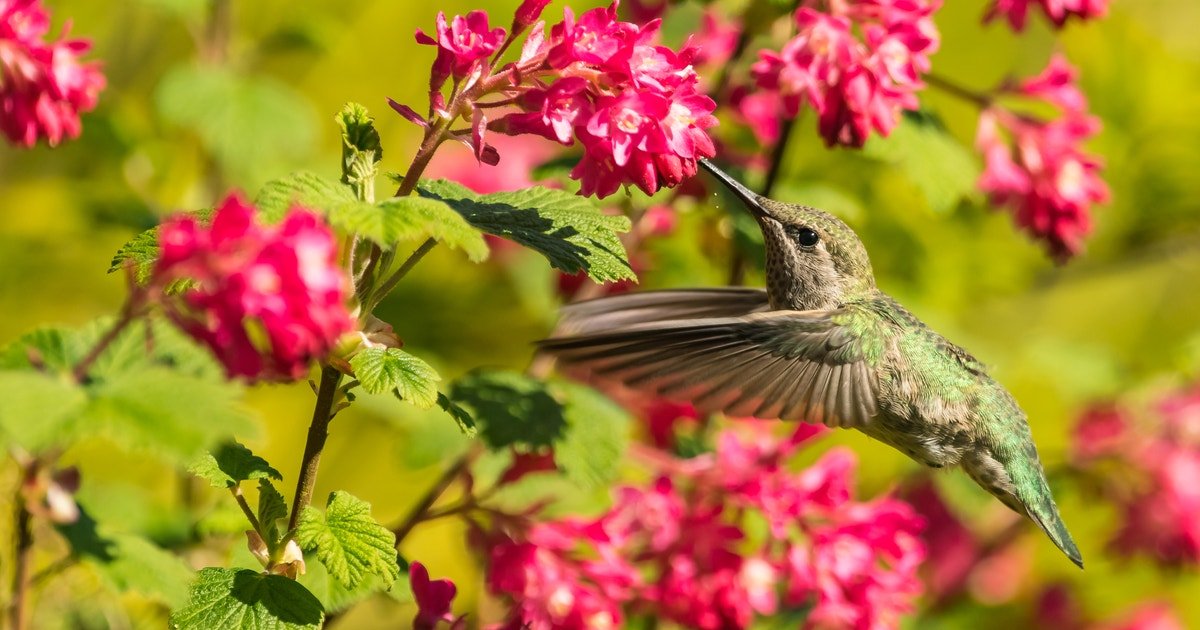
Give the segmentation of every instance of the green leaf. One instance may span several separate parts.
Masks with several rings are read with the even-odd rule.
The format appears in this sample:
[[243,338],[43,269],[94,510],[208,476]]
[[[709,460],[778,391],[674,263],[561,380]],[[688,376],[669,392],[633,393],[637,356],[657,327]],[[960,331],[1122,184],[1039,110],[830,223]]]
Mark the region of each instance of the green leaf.
[[562,439],[567,429],[567,422],[561,405],[548,391],[542,382],[516,372],[480,370],[466,375],[455,382],[449,397],[466,410],[479,426],[480,435],[491,448],[522,446],[529,448],[549,446]]
[[307,171],[299,171],[271,181],[263,186],[254,200],[254,204],[266,221],[274,223],[281,220],[292,207],[297,205],[326,214],[344,205],[370,205],[358,200],[349,187],[338,182]]
[[347,588],[354,588],[370,575],[380,576],[389,587],[400,575],[394,534],[371,517],[369,504],[344,492],[335,492],[330,495],[325,514],[310,506],[302,513],[297,530],[297,540],[305,551],[315,550],[316,556],[325,566],[333,577]]
[[33,356],[48,369],[68,373],[81,355],[73,332],[63,328],[53,327],[43,327],[32,331],[23,335],[0,350],[0,369],[25,369],[33,367],[30,360]]
[[[110,262],[108,273],[120,271],[128,265],[132,265],[134,270],[134,278],[140,284],[144,284],[149,280],[160,251],[158,240],[159,225],[139,233],[119,248]],[[210,221],[214,211],[211,207],[184,213],[192,216],[202,223],[206,223]]]
[[377,593],[388,592],[393,598],[405,603],[413,601],[407,574],[402,572],[401,577],[389,588],[382,578],[373,574],[369,576],[353,588],[348,588],[332,577],[321,562],[308,563],[306,573],[297,579],[320,600],[325,610],[329,614],[343,611]]
[[377,164],[381,159],[383,154],[379,135],[366,108],[358,103],[348,103],[335,118],[342,132],[342,176],[341,181],[355,189],[356,197],[365,200],[373,200],[374,181],[378,171]]
[[26,450],[35,453],[54,445],[67,445],[88,430],[86,423],[80,421],[79,414],[87,405],[87,398],[83,389],[67,379],[37,372],[8,370],[0,372],[0,443],[10,441],[14,442]]
[[238,442],[234,441],[222,445],[213,452],[204,454],[198,461],[189,468],[190,472],[209,481],[214,488],[233,488],[243,481],[268,478],[282,481],[282,475],[264,459],[255,455],[246,447]]
[[93,398],[82,415],[80,422],[89,424],[118,444],[128,448],[145,450],[175,462],[190,463],[207,449],[219,442],[247,432],[251,426],[246,412],[236,404],[240,390],[231,384],[199,379],[158,366],[116,375],[90,388]]
[[399,242],[411,241],[429,237],[467,254],[469,259],[476,262],[486,259],[490,251],[481,233],[447,204],[436,200],[414,196],[388,198],[375,205],[365,204],[345,204],[330,211],[330,224],[347,232],[356,233],[370,240],[386,250],[393,248]]
[[555,461],[571,481],[584,488],[591,488],[607,484],[616,478],[619,463],[628,444],[629,418],[626,412],[606,397],[587,387],[570,383],[555,384],[566,392],[565,418],[568,426],[563,439],[555,444]]
[[448,414],[455,420],[463,434],[470,435],[474,435],[476,428],[474,420],[468,411],[458,405],[443,393],[439,392],[437,398],[437,404]]
[[458,184],[445,180],[423,180],[418,189],[422,196],[446,202],[476,228],[488,233],[515,241],[544,255],[554,267],[569,273],[584,271],[598,283],[636,278],[618,234],[630,230],[630,222],[626,217],[605,215],[588,199],[562,191],[535,186],[517,191],[478,195]]
[[979,171],[974,155],[944,129],[937,119],[925,112],[906,112],[901,121],[889,137],[873,139],[864,146],[864,154],[898,166],[926,198],[932,210],[942,213],[951,210],[963,199],[974,193]]
[[260,478],[258,486],[259,492],[257,515],[259,522],[263,526],[267,544],[272,550],[281,541],[286,530],[286,520],[288,516],[288,508],[285,498],[267,478]]
[[438,402],[438,392],[436,384],[440,381],[440,377],[436,371],[422,360],[397,348],[366,348],[357,353],[350,361],[356,377],[367,392],[376,394],[393,391],[401,398],[421,408],[429,408]]
[[171,627],[180,630],[211,630],[217,628],[224,630],[318,630],[324,621],[324,612],[319,601],[302,585],[283,576],[262,574],[248,569],[205,568],[200,571],[192,585],[186,605],[172,614],[170,620]]
[[242,179],[253,180],[278,168],[279,164],[293,161],[310,150],[316,137],[316,117],[306,97],[280,81],[268,76],[243,76],[226,65],[179,65],[166,73],[158,85],[155,98],[158,111],[165,120],[193,131],[226,173]]

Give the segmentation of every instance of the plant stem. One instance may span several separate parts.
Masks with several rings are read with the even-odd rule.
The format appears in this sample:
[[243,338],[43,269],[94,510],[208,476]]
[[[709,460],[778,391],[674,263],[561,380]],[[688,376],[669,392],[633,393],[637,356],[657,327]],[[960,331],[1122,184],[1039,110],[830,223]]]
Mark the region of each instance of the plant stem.
[[969,89],[951,80],[936,74],[928,74],[924,76],[924,81],[929,85],[937,88],[947,93],[975,104],[981,108],[986,108],[994,105],[994,100],[992,96],[987,94]]
[[370,314],[382,299],[388,295],[405,275],[430,251],[439,243],[434,238],[427,238],[401,265],[373,294],[364,310],[364,314]]
[[434,484],[426,492],[398,527],[393,529],[398,547],[417,524],[424,520],[429,510],[441,496],[467,468],[480,452],[477,446],[472,446],[469,450],[461,455],[450,467],[446,469]]
[[241,489],[240,484],[230,488],[228,488],[255,531],[265,539],[265,534],[260,522],[247,502]]
[[330,366],[323,366],[322,373],[312,420],[309,429],[293,502],[289,523],[289,531],[294,531],[298,523],[300,513],[310,504],[316,481],[320,458],[328,436],[328,426],[333,416],[333,409],[342,375],[340,371]]
[[119,318],[113,325],[96,343],[80,361],[72,368],[72,374],[75,381],[82,384],[87,381],[89,369],[108,347],[134,320],[134,307],[135,295],[130,295],[122,309]]
[[14,550],[14,569],[12,589],[12,599],[9,610],[9,626],[11,630],[26,630],[27,626],[31,558],[33,545],[31,515],[27,509],[22,489],[24,485],[24,474],[14,498],[14,533],[15,537]]

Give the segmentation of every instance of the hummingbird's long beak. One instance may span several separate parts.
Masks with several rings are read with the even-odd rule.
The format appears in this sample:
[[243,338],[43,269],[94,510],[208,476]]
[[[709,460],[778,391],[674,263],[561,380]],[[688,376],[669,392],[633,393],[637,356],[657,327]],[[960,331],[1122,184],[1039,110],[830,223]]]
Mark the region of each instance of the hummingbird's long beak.
[[761,202],[762,197],[748,188],[728,174],[718,168],[707,159],[701,158],[697,162],[706,170],[735,194],[745,205],[748,210],[757,218],[773,218],[770,213]]

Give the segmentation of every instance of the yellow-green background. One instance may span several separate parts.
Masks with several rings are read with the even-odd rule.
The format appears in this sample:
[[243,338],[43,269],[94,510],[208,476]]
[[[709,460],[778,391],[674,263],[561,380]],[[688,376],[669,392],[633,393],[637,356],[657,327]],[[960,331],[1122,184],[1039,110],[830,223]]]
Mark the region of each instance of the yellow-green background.
[[[940,330],[981,357],[1027,409],[1044,460],[1062,462],[1069,424],[1083,404],[1097,397],[1126,396],[1138,401],[1196,376],[1200,358],[1200,39],[1194,37],[1200,6],[1191,0],[1117,0],[1107,20],[1051,33],[1040,20],[1021,38],[999,24],[981,28],[982,0],[948,0],[937,18],[944,39],[934,71],[982,89],[1009,73],[1032,74],[1059,48],[1081,69],[1081,83],[1106,128],[1091,147],[1103,157],[1114,202],[1095,210],[1097,229],[1084,255],[1060,268],[1013,228],[1008,215],[972,202],[935,212],[897,166],[822,148],[811,118],[801,121],[779,196],[802,202],[804,190],[834,191],[872,253],[879,284]],[[75,35],[91,38],[110,82],[96,111],[85,116],[83,137],[54,150],[0,148],[0,342],[43,323],[79,324],[117,309],[124,294],[120,275],[105,275],[110,256],[123,241],[170,210],[210,205],[216,191],[235,186],[252,192],[267,179],[300,167],[336,175],[338,143],[332,116],[346,100],[362,102],[376,113],[386,152],[384,170],[403,170],[418,137],[416,128],[387,110],[386,96],[421,108],[432,49],[414,44],[413,29],[430,28],[436,9],[457,13],[483,7],[505,25],[516,1],[235,2],[228,63],[240,73],[284,86],[296,124],[247,137],[255,162],[237,170],[214,162],[195,134],[170,122],[156,105],[160,79],[174,68],[193,64],[206,17],[204,0],[49,0],[57,27],[69,16]],[[524,367],[531,342],[546,331],[549,313],[536,299],[553,280],[541,260],[516,257],[516,272],[494,264],[473,266],[457,253],[439,250],[427,258],[384,309],[410,349],[430,359],[447,378],[479,365]],[[1102,551],[1115,516],[1067,488],[1059,500],[1089,562],[1086,572],[1077,571],[1040,537],[1024,540],[1036,564],[1017,604],[998,610],[967,608],[921,625],[1003,624],[1027,612],[1028,595],[1050,580],[1067,580],[1097,616],[1116,615],[1145,598],[1169,598],[1189,625],[1200,626],[1194,570],[1163,575],[1146,563],[1115,564]],[[371,401],[337,418],[322,465],[317,496],[341,488],[370,501],[383,522],[397,521],[437,473],[438,450],[412,448],[439,430],[382,401]],[[153,459],[111,454],[103,444],[67,454],[85,470],[82,497],[101,520],[162,535],[184,526],[170,509],[185,494]],[[248,443],[293,480],[313,399],[304,384],[256,388],[247,395],[263,427]],[[692,237],[714,212],[686,214],[680,233],[660,250],[643,284],[657,286],[720,282],[728,253],[721,243]],[[417,529],[402,551],[460,583],[468,608],[478,589],[473,563],[454,524]],[[834,442],[849,443],[862,457],[860,491],[869,497],[916,470],[915,464],[856,435],[844,434],[816,446],[809,459]],[[968,147],[975,123],[973,107],[929,90],[921,98]],[[411,611],[382,599],[351,615],[342,627],[406,627]],[[985,519],[995,505],[971,493],[957,476],[940,476],[939,483]],[[46,591],[38,604],[49,609],[88,592],[79,577]],[[696,11],[688,9],[667,31],[673,37],[692,28]],[[226,499],[197,489],[202,513]],[[571,1],[577,11],[595,4]],[[432,442],[454,444],[453,434]]]

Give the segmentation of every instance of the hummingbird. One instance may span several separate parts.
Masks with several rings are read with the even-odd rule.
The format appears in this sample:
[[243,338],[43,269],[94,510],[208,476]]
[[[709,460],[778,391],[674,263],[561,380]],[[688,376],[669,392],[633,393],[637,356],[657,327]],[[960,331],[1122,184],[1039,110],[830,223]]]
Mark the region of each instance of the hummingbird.
[[855,232],[837,217],[811,207],[781,202],[758,195],[705,159],[699,163],[742,202],[760,226],[766,246],[766,290],[738,287],[647,291],[589,300],[565,306],[554,336],[538,343],[566,368],[652,396],[693,404],[702,411],[730,416],[801,421],[857,430],[932,468],[959,467],[982,488],[1037,525],[1068,558],[1082,569],[1082,556],[1060,516],[1041,465],[1026,416],[1011,394],[988,375],[983,363],[924,324],[897,301],[877,288],[867,251]]

